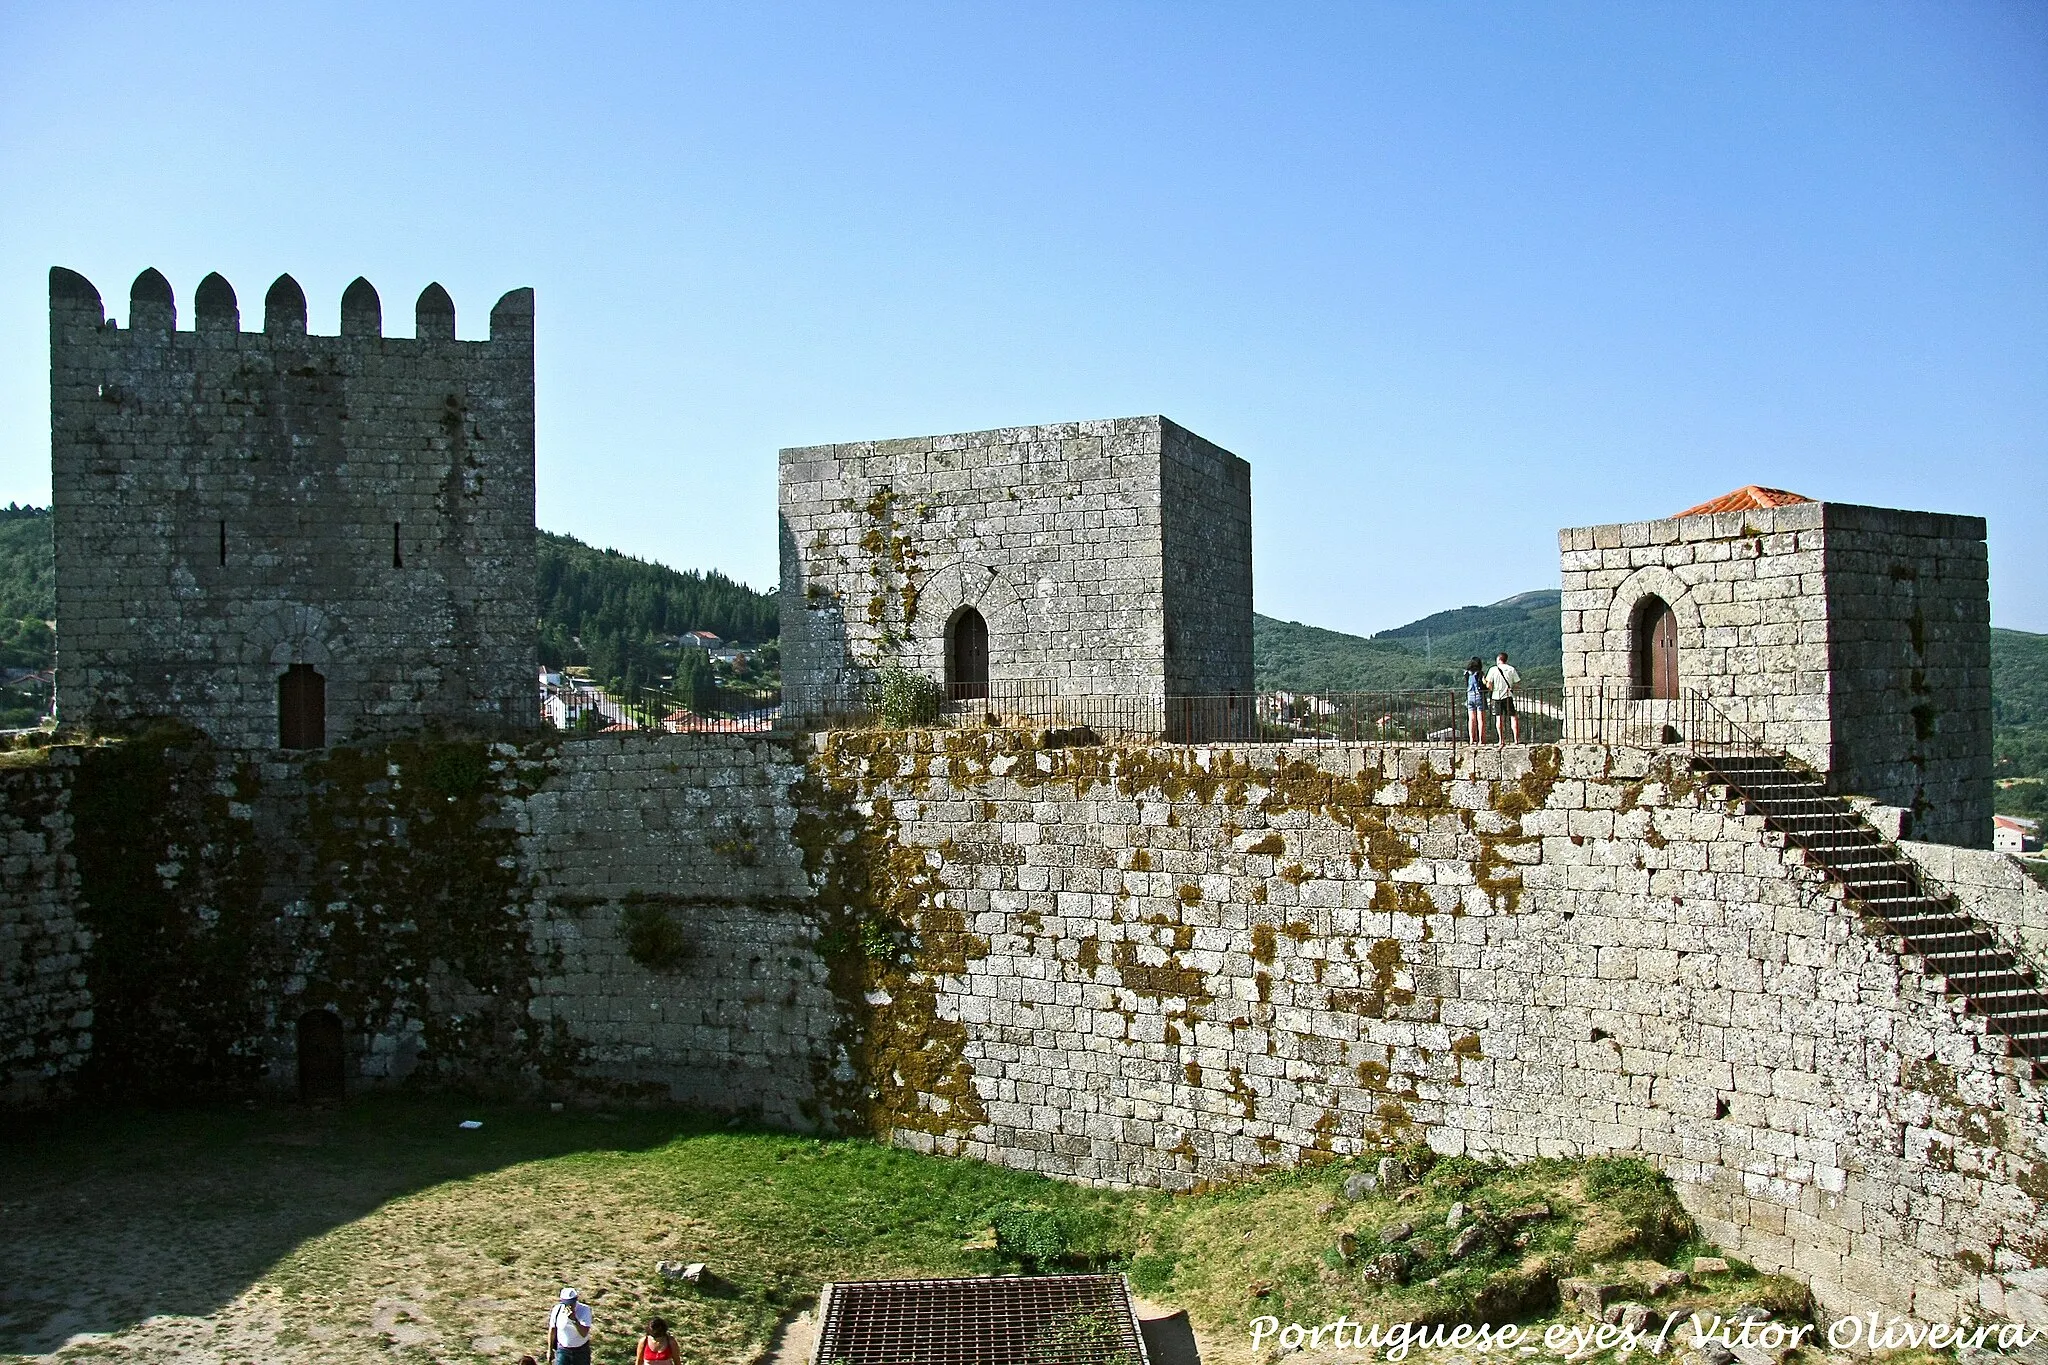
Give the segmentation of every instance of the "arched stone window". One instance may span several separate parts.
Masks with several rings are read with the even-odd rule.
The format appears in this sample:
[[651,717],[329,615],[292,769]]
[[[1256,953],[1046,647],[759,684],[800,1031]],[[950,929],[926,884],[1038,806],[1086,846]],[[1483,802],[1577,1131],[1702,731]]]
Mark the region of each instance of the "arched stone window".
[[323,676],[309,664],[292,664],[278,680],[279,745],[287,749],[315,749],[325,747],[325,689]]
[[956,613],[947,629],[946,676],[949,698],[953,700],[982,699],[989,695],[989,664],[988,629],[985,620],[977,609],[968,605]]
[[1676,699],[1679,693],[1678,644],[1677,620],[1673,609],[1662,597],[1653,594],[1640,598],[1633,611],[1630,631],[1633,688],[1638,697],[1654,699]]
[[298,1019],[296,1044],[300,1098],[305,1101],[345,1099],[346,1062],[343,1025],[337,1014],[325,1009],[306,1012]]

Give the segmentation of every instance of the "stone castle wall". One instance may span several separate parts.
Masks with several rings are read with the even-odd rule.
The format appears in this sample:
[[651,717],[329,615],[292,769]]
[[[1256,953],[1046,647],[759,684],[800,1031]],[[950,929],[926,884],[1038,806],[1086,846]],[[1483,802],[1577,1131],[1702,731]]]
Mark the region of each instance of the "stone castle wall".
[[[547,776],[520,808],[521,858],[537,955],[546,966],[532,1007],[537,1023],[575,1038],[578,1077],[634,1093],[718,1109],[745,1109],[784,1123],[813,1123],[820,1076],[830,1067],[840,1014],[818,946],[820,934],[794,832],[801,767],[787,749],[759,739],[717,736],[619,736],[562,746]],[[635,931],[669,944],[659,968],[634,960]]]
[[841,734],[827,739],[818,765],[827,791],[893,822],[869,866],[905,870],[875,902],[886,922],[949,937],[936,1013],[958,1029],[923,1053],[918,1071],[943,1085],[893,1102],[900,1140],[1086,1180],[1177,1185],[1423,1135],[1440,1151],[1511,1157],[1645,1151],[1670,1173],[1711,1235],[1755,1263],[1808,1277],[1830,1307],[1884,1305],[1939,1322],[1980,1310],[2048,1323],[2048,1092],[1878,931],[1862,926],[1823,876],[1752,818],[1732,813],[1672,758],[1644,750],[1252,749],[1037,749],[1015,735],[904,740]]
[[[2043,1088],[1759,821],[1732,812],[1673,756],[1655,750],[1129,745],[1050,748],[1026,732],[830,732],[806,747],[742,736],[628,736],[516,746],[411,741],[293,761],[111,747],[0,776],[10,811],[37,807],[41,855],[119,815],[118,792],[150,790],[161,805],[117,858],[83,836],[13,917],[92,926],[85,1009],[146,988],[99,951],[138,932],[102,903],[122,888],[167,887],[145,918],[184,926],[150,947],[150,975],[216,984],[96,1016],[79,1088],[180,1036],[150,1067],[289,1087],[291,1024],[308,1008],[342,1013],[363,1083],[497,1082],[555,1095],[679,1100],[844,1129],[1085,1180],[1174,1186],[1424,1137],[1441,1151],[1516,1156],[1644,1151],[1670,1173],[1712,1236],[1758,1264],[1807,1276],[1832,1308],[1873,1304],[1947,1321],[1967,1307],[2048,1323],[2048,1127]],[[235,1036],[214,1041],[170,1010],[201,998]],[[252,944],[227,978],[209,924]],[[260,888],[236,872],[253,837],[269,870]],[[1,1019],[57,1018],[58,993]]]
[[1670,605],[1677,619],[1679,679],[1755,739],[1829,775],[1834,789],[1910,810],[1915,837],[1978,848],[1988,843],[1991,822],[1988,564],[1982,519],[1804,501],[1768,508],[1561,531],[1563,640],[1566,683],[1626,689],[1632,679],[1632,617],[1637,604],[1653,593]]
[[221,744],[258,749],[279,744],[278,677],[292,664],[309,664],[324,676],[328,741],[368,741],[433,723],[530,725],[534,721],[533,318],[531,290],[510,292],[493,309],[489,342],[456,341],[453,304],[437,285],[421,295],[414,338],[384,337],[376,291],[359,279],[344,300],[342,336],[307,335],[305,297],[287,276],[270,289],[263,331],[243,331],[233,289],[213,275],[198,290],[195,329],[179,331],[170,286],[152,270],[135,282],[126,329],[105,318],[98,290],[80,275],[59,268],[51,273],[52,472],[59,615],[59,710],[69,720],[103,724],[162,714],[199,726]]
[[65,753],[48,765],[0,773],[0,926],[0,1104],[19,1105],[66,1086],[91,1051],[93,1015],[84,962],[92,940],[76,915],[75,867],[71,862],[69,797],[76,756]]
[[[991,679],[1042,681],[1059,696],[1158,695],[1183,680],[1208,692],[1249,689],[1251,613],[1248,465],[1160,417],[1145,417],[785,450],[780,459],[784,706],[807,713],[857,703],[863,684],[887,657],[934,678],[945,679],[947,631],[962,608],[974,607],[987,622]],[[1168,619],[1178,622],[1169,650]]]
[[2035,881],[2012,855],[1981,849],[1958,848],[1952,845],[1917,841],[1899,841],[1897,846],[1928,878],[1952,892],[1962,909],[1998,934],[2008,947],[2036,964],[2048,964],[2048,889]]

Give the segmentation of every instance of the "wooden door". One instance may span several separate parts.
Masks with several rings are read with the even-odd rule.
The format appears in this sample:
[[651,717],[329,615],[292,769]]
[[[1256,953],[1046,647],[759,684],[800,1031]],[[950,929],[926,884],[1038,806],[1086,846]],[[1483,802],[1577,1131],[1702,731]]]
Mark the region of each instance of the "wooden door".
[[976,609],[969,607],[962,610],[953,622],[950,634],[948,668],[949,696],[954,700],[986,698],[989,694],[989,668],[988,635],[985,620]]
[[1675,612],[1662,598],[1652,595],[1639,603],[1634,614],[1633,638],[1634,654],[1633,681],[1640,696],[1653,699],[1676,699],[1679,694],[1678,639]]
[[324,707],[324,677],[308,664],[294,664],[278,680],[279,747],[290,749],[322,748],[325,744]]
[[1677,629],[1675,614],[1668,604],[1664,604],[1653,626],[1651,637],[1651,681],[1652,695],[1660,699],[1676,699],[1679,694],[1679,686]]

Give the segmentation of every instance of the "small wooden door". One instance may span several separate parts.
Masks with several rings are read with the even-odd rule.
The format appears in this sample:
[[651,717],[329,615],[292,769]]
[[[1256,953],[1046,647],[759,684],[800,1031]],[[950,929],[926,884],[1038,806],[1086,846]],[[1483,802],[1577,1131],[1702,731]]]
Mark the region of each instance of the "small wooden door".
[[1679,694],[1678,639],[1675,612],[1662,598],[1653,595],[1644,599],[1636,609],[1633,636],[1635,658],[1634,681],[1640,695],[1652,699],[1676,699]]
[[302,1014],[297,1025],[297,1057],[300,1098],[305,1101],[338,1100],[345,1097],[345,1055],[343,1026],[338,1015],[325,1009]]
[[325,744],[325,728],[324,677],[309,664],[294,664],[278,679],[279,744],[281,748],[294,749],[322,748]]
[[957,700],[986,698],[989,694],[989,658],[987,625],[978,610],[968,606],[957,615],[951,626],[948,653],[949,698]]

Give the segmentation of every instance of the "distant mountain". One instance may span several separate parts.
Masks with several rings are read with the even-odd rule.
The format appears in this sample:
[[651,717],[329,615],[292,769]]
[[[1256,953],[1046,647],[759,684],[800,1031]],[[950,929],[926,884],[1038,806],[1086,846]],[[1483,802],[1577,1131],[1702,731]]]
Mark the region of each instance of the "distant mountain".
[[20,620],[50,621],[55,615],[54,562],[49,509],[10,503],[0,510],[0,626]]
[[1405,642],[1411,649],[1420,647],[1436,658],[1447,652],[1463,657],[1477,656],[1490,661],[1501,650],[1508,651],[1511,660],[1520,670],[1562,670],[1560,610],[1561,593],[1554,588],[1520,593],[1489,606],[1468,606],[1440,612],[1407,625],[1379,632],[1372,640]]
[[1452,686],[1461,683],[1465,661],[1474,655],[1489,662],[1503,649],[1529,684],[1540,685],[1561,682],[1562,659],[1559,591],[1550,589],[1521,593],[1491,605],[1456,608],[1365,637],[1255,615],[1253,643],[1255,684],[1263,690],[1362,691]]

